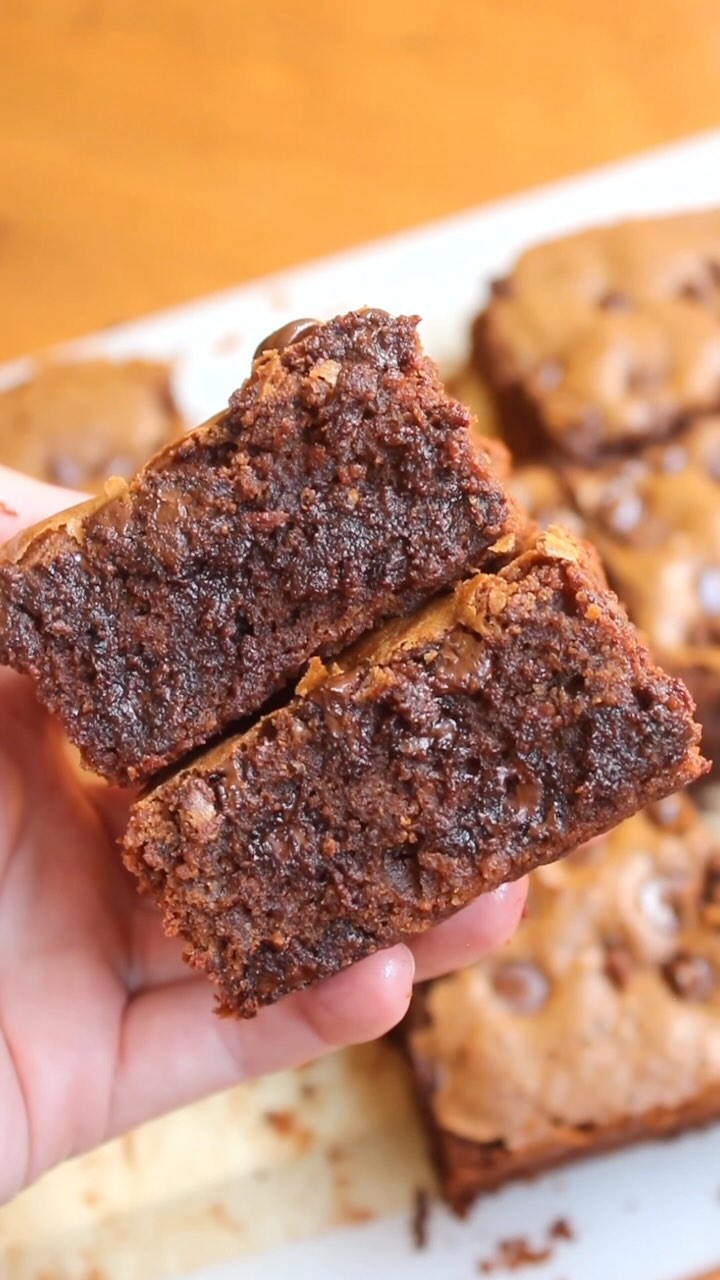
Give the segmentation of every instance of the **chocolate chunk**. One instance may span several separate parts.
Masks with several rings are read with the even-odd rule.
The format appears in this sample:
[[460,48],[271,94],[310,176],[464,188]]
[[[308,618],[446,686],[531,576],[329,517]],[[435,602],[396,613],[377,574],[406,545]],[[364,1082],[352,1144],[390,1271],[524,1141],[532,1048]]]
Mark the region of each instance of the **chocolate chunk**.
[[705,871],[701,899],[701,915],[704,923],[713,928],[720,928],[720,854],[710,859]]
[[663,975],[675,994],[684,999],[692,1001],[703,1002],[711,997],[716,987],[716,972],[708,960],[703,956],[685,951],[680,951],[662,967]]
[[280,351],[307,336],[320,326],[321,322],[311,318],[300,318],[285,324],[270,334],[261,341],[256,348],[253,355],[253,361],[266,352],[272,350]]
[[681,834],[691,828],[696,820],[693,805],[686,795],[678,792],[670,795],[648,806],[646,810],[647,815],[658,827],[674,834]]
[[495,968],[492,979],[494,989],[498,995],[509,1007],[513,1012],[520,1014],[532,1014],[538,1012],[547,1001],[550,991],[550,982],[546,975],[532,961],[518,961],[503,962]]
[[605,973],[613,984],[621,991],[625,988],[637,967],[636,959],[626,942],[620,939],[610,939],[605,944]]
[[610,311],[623,311],[628,310],[631,304],[630,299],[627,294],[617,289],[609,289],[598,298],[597,305],[600,309]]
[[682,907],[687,891],[687,881],[684,877],[674,876],[657,876],[648,880],[641,886],[639,894],[641,908],[650,924],[663,933],[670,934],[677,932],[680,928],[682,916]]

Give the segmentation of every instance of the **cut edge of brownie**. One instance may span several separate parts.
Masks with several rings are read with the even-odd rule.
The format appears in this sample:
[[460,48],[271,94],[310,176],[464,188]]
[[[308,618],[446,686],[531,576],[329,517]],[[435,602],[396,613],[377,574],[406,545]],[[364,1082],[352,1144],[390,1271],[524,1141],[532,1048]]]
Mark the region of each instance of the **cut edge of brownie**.
[[426,993],[431,985],[427,983],[415,988],[410,1010],[399,1030],[397,1040],[411,1067],[414,1088],[429,1148],[436,1167],[443,1196],[458,1215],[465,1216],[477,1199],[514,1181],[530,1180],[554,1169],[647,1140],[662,1140],[711,1125],[720,1118],[720,1086],[678,1107],[655,1107],[641,1114],[602,1125],[560,1126],[558,1140],[512,1151],[502,1139],[480,1142],[456,1134],[438,1124],[431,1105],[434,1092],[431,1064],[412,1047],[413,1032],[428,1022]]
[[125,862],[165,910],[166,928],[186,938],[189,958],[221,987],[220,1009],[243,1016],[414,932],[424,931],[478,895],[550,860],[700,775],[705,769],[688,691],[654,665],[613,594],[601,584],[595,559],[574,539],[553,529],[496,575],[479,574],[411,620],[393,623],[360,642],[341,665],[313,664],[294,701],[263,719],[246,734],[223,742],[136,803],[125,842]]
[[299,675],[311,655],[330,656],[387,617],[402,615],[476,568],[492,562],[494,549],[519,523],[513,502],[502,486],[502,446],[479,447],[470,437],[471,413],[446,394],[434,363],[424,354],[416,334],[417,319],[363,310],[308,328],[288,346],[261,351],[247,380],[226,411],[164,448],[131,482],[23,534],[0,553],[0,660],[35,678],[41,700],[58,716],[89,767],[121,785],[143,781],[258,710]]

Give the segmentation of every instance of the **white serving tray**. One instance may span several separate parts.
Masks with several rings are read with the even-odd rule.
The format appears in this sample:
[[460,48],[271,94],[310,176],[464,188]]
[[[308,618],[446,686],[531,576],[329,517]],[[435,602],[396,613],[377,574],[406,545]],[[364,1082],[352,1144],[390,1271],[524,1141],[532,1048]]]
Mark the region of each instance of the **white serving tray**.
[[[412,1243],[410,1220],[412,1186],[428,1179],[415,1128],[407,1117],[400,1123],[392,1063],[366,1056],[360,1060],[366,1081],[358,1094],[356,1067],[320,1068],[322,1106],[316,1103],[318,1151],[310,1155],[304,1141],[297,1149],[297,1165],[284,1155],[274,1175],[266,1138],[259,1138],[258,1117],[274,1098],[293,1096],[300,1116],[305,1114],[291,1075],[236,1093],[237,1127],[217,1158],[208,1150],[206,1183],[200,1192],[193,1184],[194,1152],[223,1104],[218,1100],[177,1120],[173,1142],[186,1142],[189,1171],[163,1131],[169,1181],[159,1187],[148,1162],[136,1162],[132,1177],[107,1176],[115,1156],[101,1153],[56,1174],[0,1214],[0,1274],[4,1280],[40,1280],[40,1275],[72,1280],[102,1271],[112,1280],[172,1274],[220,1257],[236,1259],[192,1273],[192,1280],[336,1280],[367,1280],[368,1275],[397,1280],[472,1280],[482,1263],[498,1262],[500,1241],[521,1236],[533,1250],[546,1246],[551,1223],[562,1217],[572,1226],[573,1240],[553,1241],[548,1261],[510,1270],[499,1264],[488,1273],[503,1280],[688,1280],[720,1263],[720,1128],[589,1162],[488,1197],[463,1224],[436,1205],[430,1214],[428,1247],[419,1251]],[[159,357],[175,363],[177,394],[190,419],[199,421],[217,410],[246,374],[256,341],[290,317],[324,316],[366,304],[423,315],[423,341],[447,370],[463,363],[470,321],[491,278],[504,270],[523,246],[601,220],[720,203],[720,135],[719,131],[515,198],[75,342],[61,349],[64,356]],[[307,1208],[313,1195],[329,1195],[326,1171],[339,1160],[333,1133],[341,1135],[355,1193],[362,1187],[365,1205],[346,1215]],[[250,1201],[262,1231],[232,1233],[232,1223]],[[0,368],[0,385],[9,385],[33,368],[31,357]],[[391,1215],[303,1239],[309,1231],[383,1211]],[[362,1126],[374,1071],[385,1080],[377,1095],[372,1125]],[[205,1219],[192,1217],[200,1201],[226,1239],[220,1249]],[[251,1148],[257,1155],[268,1191],[261,1194],[252,1178]],[[91,1221],[93,1198],[101,1200],[97,1220]],[[161,1237],[164,1230],[176,1240],[175,1250]]]

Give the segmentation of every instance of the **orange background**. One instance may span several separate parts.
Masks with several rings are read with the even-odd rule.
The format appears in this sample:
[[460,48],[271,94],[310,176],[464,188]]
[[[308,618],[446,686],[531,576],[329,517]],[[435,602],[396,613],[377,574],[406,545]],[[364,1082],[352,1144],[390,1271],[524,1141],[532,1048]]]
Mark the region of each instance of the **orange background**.
[[254,0],[1,0],[0,31],[0,359],[163,306],[712,126],[720,119],[720,25],[717,0],[413,0]]

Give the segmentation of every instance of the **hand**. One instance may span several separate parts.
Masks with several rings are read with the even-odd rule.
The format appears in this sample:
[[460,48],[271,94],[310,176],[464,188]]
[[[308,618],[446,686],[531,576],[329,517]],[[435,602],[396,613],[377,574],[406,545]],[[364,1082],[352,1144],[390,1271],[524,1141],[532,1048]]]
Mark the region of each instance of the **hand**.
[[[425,936],[374,955],[311,989],[288,998],[245,1023],[214,1017],[211,985],[184,965],[178,941],[164,938],[154,906],[138,896],[115,845],[125,826],[130,797],[79,770],[56,724],[38,707],[28,680],[0,668],[0,1203],[57,1163],[160,1113],[249,1077],[302,1063],[341,1046],[379,1037],[406,1013],[413,983],[472,962],[510,936],[522,911],[525,889],[518,883],[486,896]],[[75,502],[79,496],[40,484],[0,467],[0,543],[29,523]]]

